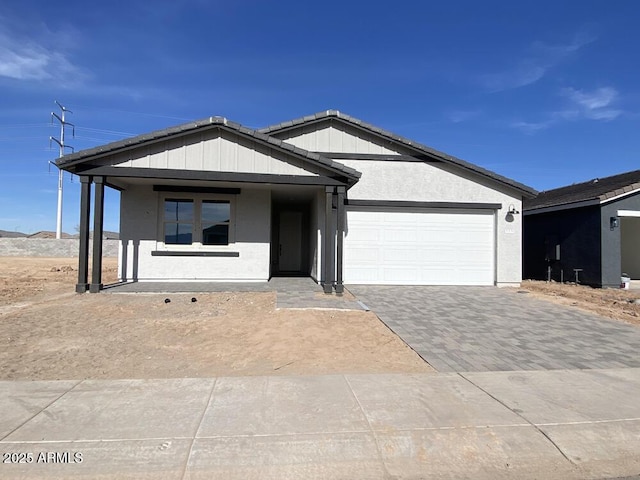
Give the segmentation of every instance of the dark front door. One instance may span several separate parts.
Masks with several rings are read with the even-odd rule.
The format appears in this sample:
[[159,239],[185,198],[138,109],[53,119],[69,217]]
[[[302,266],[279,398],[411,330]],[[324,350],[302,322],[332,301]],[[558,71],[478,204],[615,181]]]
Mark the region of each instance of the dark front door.
[[288,276],[309,275],[310,255],[310,249],[309,245],[310,239],[309,204],[301,202],[294,203],[282,203],[274,204],[272,222],[272,241],[271,255],[272,275]]
[[300,273],[302,269],[302,229],[303,223],[302,212],[298,211],[282,211],[279,215],[279,237],[278,264],[280,272],[291,272]]

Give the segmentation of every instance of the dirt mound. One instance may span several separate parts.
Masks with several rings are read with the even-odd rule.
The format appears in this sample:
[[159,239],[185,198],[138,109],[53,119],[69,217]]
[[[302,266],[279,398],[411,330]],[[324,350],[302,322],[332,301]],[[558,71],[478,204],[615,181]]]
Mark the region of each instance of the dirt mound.
[[640,325],[640,290],[608,289],[599,289],[581,285],[556,283],[557,282],[529,281],[523,281],[521,290],[526,290],[539,297],[565,305],[573,306],[606,317]]

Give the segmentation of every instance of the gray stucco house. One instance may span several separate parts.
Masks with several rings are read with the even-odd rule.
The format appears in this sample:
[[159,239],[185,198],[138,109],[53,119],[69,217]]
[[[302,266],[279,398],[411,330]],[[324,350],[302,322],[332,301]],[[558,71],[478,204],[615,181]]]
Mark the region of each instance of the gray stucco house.
[[331,110],[257,130],[247,128],[223,118],[213,117],[71,154],[58,160],[58,166],[81,177],[80,248],[78,292],[101,290],[101,242],[93,242],[92,279],[88,279],[89,225],[93,184],[94,231],[102,232],[104,187],[114,188],[121,192],[119,273],[122,281],[266,281],[274,275],[309,275],[329,292],[342,292],[344,283],[468,285],[518,285],[521,280],[521,200],[535,196],[536,191],[515,181],[338,112]]
[[538,197],[524,200],[524,251],[523,274],[525,278],[575,281],[576,268],[579,282],[600,287],[620,287],[622,274],[627,274],[634,279],[640,279],[640,170],[610,176],[539,193]]

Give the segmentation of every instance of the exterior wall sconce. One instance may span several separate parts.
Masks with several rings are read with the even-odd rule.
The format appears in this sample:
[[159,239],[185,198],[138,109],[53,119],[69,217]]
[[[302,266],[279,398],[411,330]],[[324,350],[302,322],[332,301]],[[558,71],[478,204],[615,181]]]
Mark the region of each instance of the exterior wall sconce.
[[510,215],[515,215],[520,213],[515,207],[513,204],[510,204],[508,208],[508,212],[506,212]]
[[613,230],[619,227],[619,218],[617,217],[610,217],[610,229]]

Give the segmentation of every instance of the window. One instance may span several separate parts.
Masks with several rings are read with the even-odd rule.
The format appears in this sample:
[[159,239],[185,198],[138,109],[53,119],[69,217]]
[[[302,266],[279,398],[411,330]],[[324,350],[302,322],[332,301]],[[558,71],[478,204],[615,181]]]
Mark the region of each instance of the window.
[[202,239],[202,245],[227,245],[229,242],[230,205],[228,201],[207,200],[202,201],[201,217]]
[[195,244],[208,245],[226,245],[230,244],[231,202],[226,200],[209,200],[165,198],[164,203],[163,236],[165,245],[191,245]]
[[164,240],[166,244],[171,244],[188,245],[192,244],[193,238],[194,214],[194,204],[193,200],[188,200],[166,199],[164,203]]

